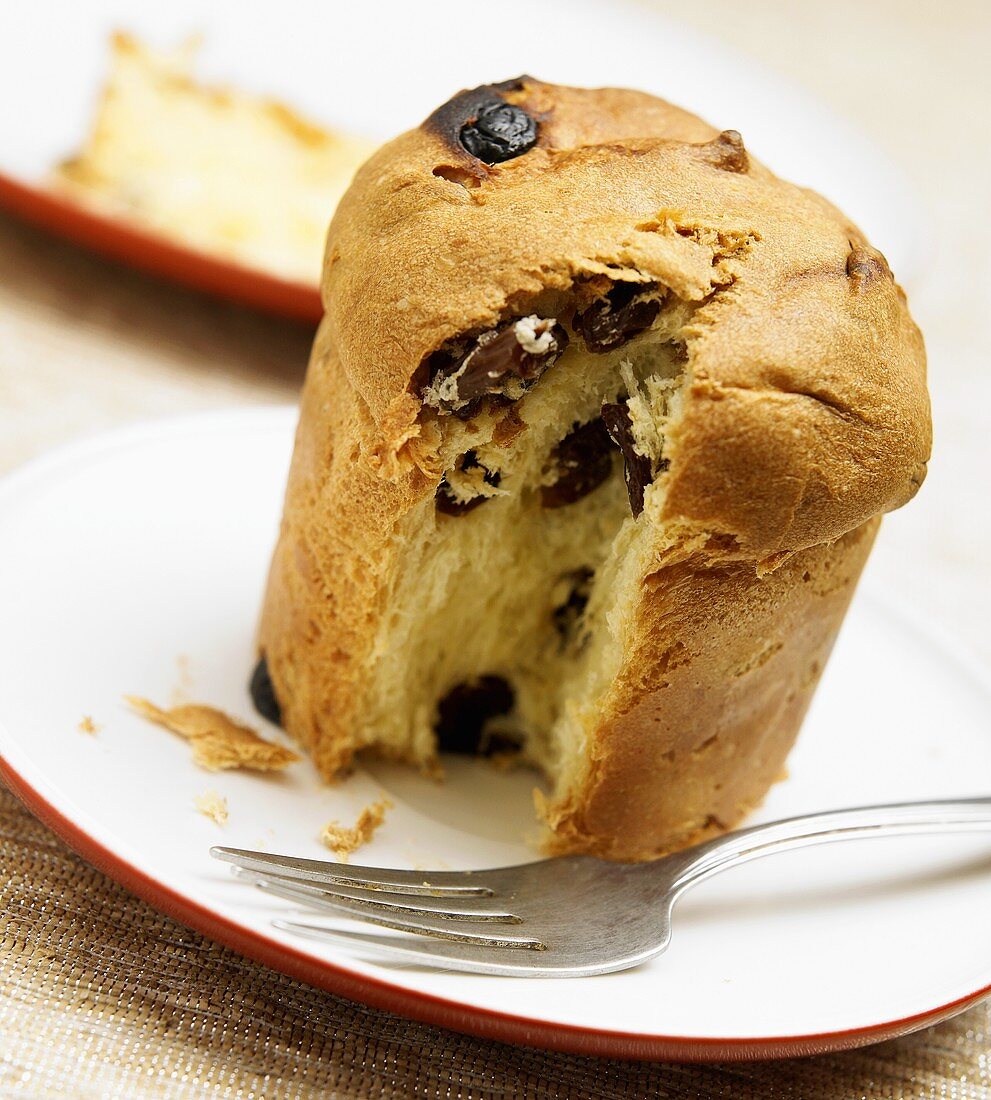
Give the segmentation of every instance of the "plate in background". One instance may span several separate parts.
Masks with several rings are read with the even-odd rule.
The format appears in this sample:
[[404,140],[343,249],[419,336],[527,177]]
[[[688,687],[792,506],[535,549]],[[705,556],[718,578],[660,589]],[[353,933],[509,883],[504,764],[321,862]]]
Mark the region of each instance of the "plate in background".
[[[256,723],[246,691],[255,620],[279,516],[296,412],[288,408],[204,414],[137,426],[77,443],[23,468],[0,486],[0,771],[10,786],[79,853],[165,912],[269,966],[345,996],[439,1025],[516,1043],[602,1055],[703,1060],[772,1057],[845,1048],[908,1032],[958,1012],[991,989],[991,883],[991,839],[963,836],[855,842],[760,860],[700,885],[677,906],[670,951],[637,970],[578,980],[489,978],[379,962],[275,930],[269,922],[292,907],[234,879],[207,852],[214,842],[328,859],[316,836],[330,818],[348,822],[384,790],[395,806],[357,862],[437,869],[491,866],[533,859],[532,773],[502,773],[481,761],[453,760],[444,786],[397,767],[367,762],[345,784],[324,785],[306,760],[279,776],[202,772],[180,739],[130,713],[121,700],[129,692],[168,705],[178,692]],[[859,803],[986,794],[991,767],[991,691],[965,663],[871,594],[869,579],[847,621],[783,783],[775,786],[755,821]],[[228,798],[231,819],[223,830],[195,811],[194,798],[210,788]],[[94,737],[77,729],[86,714],[102,728]]]
[[321,0],[284,0],[275,6],[219,0],[207,5],[188,0],[153,6],[136,0],[36,0],[7,14],[0,40],[0,100],[17,106],[0,113],[0,205],[67,237],[131,265],[281,315],[317,320],[321,313],[316,285],[297,284],[170,241],[118,219],[100,215],[47,189],[44,181],[55,164],[83,144],[109,60],[108,38],[113,29],[128,29],[155,46],[168,47],[192,32],[203,32],[199,73],[203,79],[278,96],[319,121],[381,141],[416,124],[457,90],[527,72],[561,84],[638,86],[687,107],[720,127],[740,129],[750,150],[785,177],[818,189],[851,216],[887,255],[900,281],[909,287],[920,277],[931,242],[923,236],[929,223],[904,175],[854,126],[838,117],[809,93],[725,45],[627,0],[607,4],[590,0],[503,0],[490,18],[469,17],[458,0],[375,0],[361,4],[331,5]]

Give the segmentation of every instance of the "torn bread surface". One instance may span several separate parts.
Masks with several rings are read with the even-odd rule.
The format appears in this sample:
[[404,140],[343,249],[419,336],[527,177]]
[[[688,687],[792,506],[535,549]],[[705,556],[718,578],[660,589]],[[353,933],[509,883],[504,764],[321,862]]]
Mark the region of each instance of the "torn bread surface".
[[[620,668],[644,578],[666,537],[658,518],[662,499],[666,426],[686,377],[685,348],[681,333],[694,308],[655,287],[661,306],[652,326],[613,349],[594,353],[577,337],[512,407],[525,427],[506,442],[500,441],[506,406],[482,407],[467,420],[425,412],[429,423],[439,428],[442,481],[437,498],[424,500],[403,518],[396,536],[402,548],[374,646],[363,743],[384,755],[434,769],[439,748],[503,755],[510,747],[543,772],[552,785],[552,801],[560,801],[585,768],[584,741],[600,716],[600,702]],[[600,423],[611,406],[626,420],[629,457],[643,459],[642,514],[633,515],[627,457]],[[428,398],[444,392],[457,409],[456,375],[428,387]],[[514,327],[529,337],[534,322],[526,317]],[[460,507],[451,514],[440,504],[446,495]]]

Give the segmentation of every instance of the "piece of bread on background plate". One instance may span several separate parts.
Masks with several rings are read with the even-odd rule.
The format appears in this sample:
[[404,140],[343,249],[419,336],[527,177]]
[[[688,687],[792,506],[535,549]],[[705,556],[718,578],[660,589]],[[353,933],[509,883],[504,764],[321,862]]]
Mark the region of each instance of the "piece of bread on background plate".
[[200,40],[193,36],[172,50],[154,50],[131,35],[118,32],[110,40],[110,70],[85,146],[56,168],[52,182],[59,191],[107,216],[119,217],[167,239],[285,280],[316,285],[327,221],[358,166],[374,148],[368,142],[323,128],[280,102],[231,87],[203,84],[194,75]]

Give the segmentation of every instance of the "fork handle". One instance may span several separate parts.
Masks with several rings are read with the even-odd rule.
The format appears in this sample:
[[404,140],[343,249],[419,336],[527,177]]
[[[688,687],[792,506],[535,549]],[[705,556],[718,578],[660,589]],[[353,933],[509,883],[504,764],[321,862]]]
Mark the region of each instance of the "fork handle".
[[920,834],[952,833],[991,830],[991,798],[980,798],[886,804],[824,812],[789,818],[747,828],[704,842],[684,853],[687,864],[674,885],[681,890],[730,867],[767,855],[814,845],[852,839]]

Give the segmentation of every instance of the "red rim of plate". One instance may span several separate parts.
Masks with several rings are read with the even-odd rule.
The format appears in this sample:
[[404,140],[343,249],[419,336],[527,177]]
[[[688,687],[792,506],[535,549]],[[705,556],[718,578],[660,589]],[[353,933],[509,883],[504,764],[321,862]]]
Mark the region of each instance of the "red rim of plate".
[[74,851],[118,883],[159,910],[209,938],[269,968],[331,993],[429,1024],[501,1042],[597,1057],[678,1062],[746,1061],[823,1054],[892,1039],[952,1017],[991,994],[991,985],[923,1013],[860,1028],[806,1035],[766,1038],[716,1038],[672,1036],[593,1029],[529,1018],[472,1006],[399,986],[328,963],[249,930],[157,881],[104,846],[51,804],[0,753],[0,777],[11,791]]
[[290,319],[317,323],[323,314],[319,290],[316,286],[286,280],[176,243],[117,218],[95,212],[46,188],[28,185],[0,172],[0,205],[24,220],[103,255],[133,267],[224,299]]
[[[90,835],[34,787],[0,752],[0,780],[74,851],[136,895],[164,913],[213,940],[276,971],[335,994],[432,1025],[507,1043],[591,1056],[660,1061],[703,1062],[757,1060],[828,1053],[894,1038],[952,1017],[991,994],[991,984],[923,1012],[862,1027],[801,1035],[766,1037],[694,1037],[618,1031],[546,1021],[479,1007],[399,986],[314,957],[243,926],[158,881]],[[64,446],[23,466],[2,481],[7,489],[86,451],[117,444],[150,425],[145,423],[104,433]],[[169,419],[173,422],[218,415],[214,412]]]

